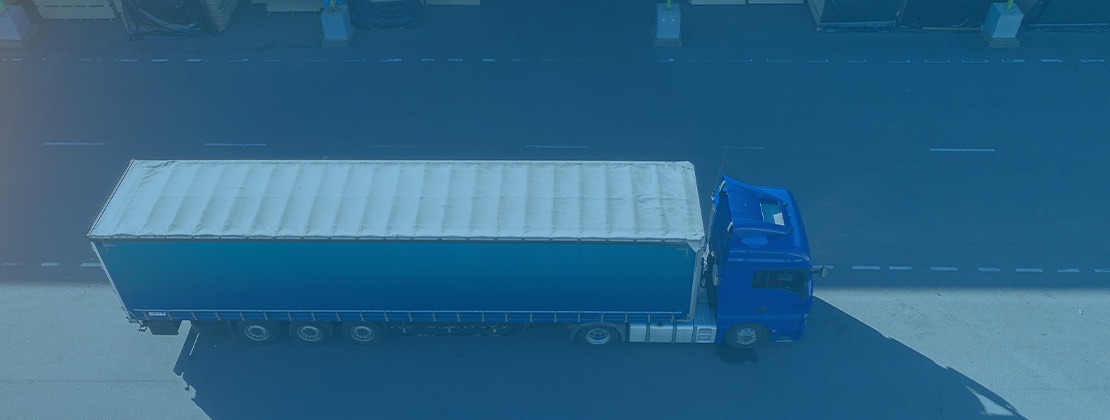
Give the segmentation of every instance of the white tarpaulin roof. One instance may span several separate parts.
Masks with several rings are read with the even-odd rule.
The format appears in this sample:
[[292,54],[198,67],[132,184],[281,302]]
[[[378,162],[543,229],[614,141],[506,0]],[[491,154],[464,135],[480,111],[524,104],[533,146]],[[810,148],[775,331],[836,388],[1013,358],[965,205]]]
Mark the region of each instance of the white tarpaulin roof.
[[153,238],[350,239],[501,239],[656,241],[682,241],[698,247],[704,236],[694,168],[687,162],[515,161],[159,161],[137,160],[130,163],[88,235],[95,239]]

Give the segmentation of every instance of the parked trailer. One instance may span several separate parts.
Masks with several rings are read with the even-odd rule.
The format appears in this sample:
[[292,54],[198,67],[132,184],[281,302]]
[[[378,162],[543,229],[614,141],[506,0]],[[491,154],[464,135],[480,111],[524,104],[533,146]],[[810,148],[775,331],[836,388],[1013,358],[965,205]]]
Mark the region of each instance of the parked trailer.
[[687,162],[537,161],[405,161],[137,160],[130,162],[87,235],[131,322],[156,334],[177,334],[183,320],[199,328],[228,327],[250,343],[270,343],[286,332],[298,342],[319,343],[337,333],[356,343],[376,343],[390,334],[502,334],[536,323],[567,323],[573,339],[597,348],[621,342],[726,343],[741,347],[800,338],[812,303],[812,267],[800,213],[790,193],[779,188],[755,187],[724,177],[714,193],[709,236],[705,233],[693,165]]

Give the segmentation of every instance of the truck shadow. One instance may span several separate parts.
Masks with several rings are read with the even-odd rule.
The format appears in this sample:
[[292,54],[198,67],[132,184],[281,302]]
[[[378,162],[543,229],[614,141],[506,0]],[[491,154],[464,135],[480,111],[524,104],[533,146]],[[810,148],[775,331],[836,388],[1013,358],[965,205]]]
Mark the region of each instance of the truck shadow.
[[336,341],[317,347],[302,346],[287,341],[268,346],[251,346],[227,336],[190,333],[174,370],[195,390],[195,404],[214,419],[295,418],[525,418],[529,419],[668,418],[893,418],[906,419],[1022,417],[1009,403],[961,373],[940,365],[824,302],[816,300],[807,337],[796,343],[772,345],[749,352],[708,345],[630,344],[602,350],[582,348],[566,341],[563,329],[549,327],[509,337],[487,338],[444,337],[428,338],[396,337],[382,345],[363,347]]

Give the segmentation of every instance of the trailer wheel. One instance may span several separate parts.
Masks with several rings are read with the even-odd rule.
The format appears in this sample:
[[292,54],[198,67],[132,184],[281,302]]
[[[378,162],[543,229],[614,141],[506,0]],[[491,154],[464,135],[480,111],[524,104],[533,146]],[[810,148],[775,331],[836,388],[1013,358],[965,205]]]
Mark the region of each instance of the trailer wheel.
[[289,328],[289,335],[295,340],[304,344],[319,344],[325,342],[331,335],[331,327],[325,323],[314,321],[307,321],[303,322],[291,322]]
[[342,331],[345,338],[353,343],[366,345],[371,344],[376,344],[382,342],[386,337],[385,332],[380,324],[371,322],[344,322],[342,325]]
[[239,335],[250,343],[257,344],[266,344],[274,342],[280,336],[280,330],[276,323],[267,321],[238,321],[236,329]]
[[613,346],[621,339],[619,334],[613,327],[606,325],[593,325],[582,328],[576,333],[576,340],[583,345],[594,348],[600,348]]
[[769,334],[765,327],[758,324],[750,323],[732,326],[727,332],[725,336],[726,342],[730,345],[737,348],[751,348],[759,345],[767,340]]

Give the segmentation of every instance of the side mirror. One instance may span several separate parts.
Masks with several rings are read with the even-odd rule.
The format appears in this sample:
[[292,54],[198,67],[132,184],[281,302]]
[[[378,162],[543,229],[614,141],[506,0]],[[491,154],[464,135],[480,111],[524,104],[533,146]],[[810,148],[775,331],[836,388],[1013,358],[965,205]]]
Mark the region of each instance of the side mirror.
[[827,266],[822,266],[819,268],[815,268],[810,271],[817,274],[821,279],[825,279],[828,277],[828,273],[829,271]]

